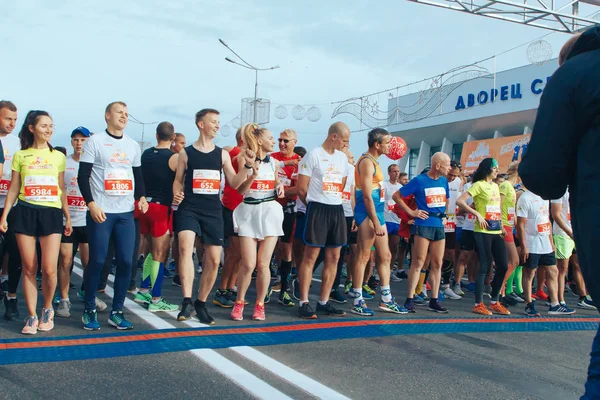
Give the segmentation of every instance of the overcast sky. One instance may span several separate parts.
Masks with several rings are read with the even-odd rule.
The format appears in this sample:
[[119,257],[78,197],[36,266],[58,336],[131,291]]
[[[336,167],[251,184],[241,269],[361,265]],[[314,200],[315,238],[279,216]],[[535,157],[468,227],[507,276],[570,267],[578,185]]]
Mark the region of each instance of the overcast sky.
[[[210,107],[220,110],[222,126],[240,114],[242,97],[253,97],[255,73],[224,61],[233,55],[217,41],[220,37],[248,61],[259,67],[281,65],[280,69],[259,73],[259,96],[278,104],[292,104],[286,108],[290,114],[294,104],[318,104],[323,116],[318,122],[296,121],[290,116],[280,121],[273,114],[276,104],[272,104],[269,128],[276,134],[286,126],[298,130],[299,144],[311,149],[321,142],[329,125],[333,108],[330,103],[412,82],[488,57],[544,35],[547,31],[398,0],[362,1],[264,1],[126,0],[1,0],[0,5],[0,24],[2,28],[0,98],[13,100],[19,108],[19,127],[28,109],[43,109],[51,112],[56,126],[53,145],[67,145],[69,132],[80,124],[96,132],[104,129],[103,110],[109,101],[122,100],[128,104],[130,113],[140,120],[148,122],[168,120],[191,141],[197,137],[193,114],[201,108]],[[527,64],[526,46],[497,58],[497,69],[502,70]],[[552,46],[554,58],[568,36],[557,32],[545,38]],[[352,135],[352,150],[358,154],[366,148],[365,132],[358,132]],[[141,140],[142,127],[130,122],[126,132],[137,140]],[[355,118],[348,116],[342,118],[354,132],[362,128]],[[154,140],[155,125],[146,126],[146,140]],[[232,136],[219,138],[219,145],[233,144]],[[379,100],[380,109],[385,109],[387,98],[385,93]]]

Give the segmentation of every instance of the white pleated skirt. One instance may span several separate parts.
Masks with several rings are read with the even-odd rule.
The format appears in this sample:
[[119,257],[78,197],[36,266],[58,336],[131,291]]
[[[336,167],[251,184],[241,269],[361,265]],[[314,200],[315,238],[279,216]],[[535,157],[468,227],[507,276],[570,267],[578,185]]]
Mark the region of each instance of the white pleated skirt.
[[234,231],[241,237],[250,237],[262,241],[264,238],[273,236],[278,237],[284,235],[282,227],[284,217],[282,207],[276,200],[256,204],[247,204],[242,202],[233,212]]

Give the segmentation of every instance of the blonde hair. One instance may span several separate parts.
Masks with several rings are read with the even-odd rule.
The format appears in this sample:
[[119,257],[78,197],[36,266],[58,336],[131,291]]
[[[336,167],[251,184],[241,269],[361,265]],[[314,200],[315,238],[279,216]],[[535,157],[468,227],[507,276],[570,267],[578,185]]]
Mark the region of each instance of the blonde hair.
[[518,170],[519,162],[514,162],[510,164],[507,170],[507,174],[510,176],[518,175]]
[[290,128],[286,128],[279,134],[285,134],[291,139],[297,140],[297,135],[296,131]]
[[258,141],[259,136],[268,130],[265,128],[260,128],[257,124],[253,123],[248,123],[242,127],[242,134],[245,147],[250,150],[257,154],[258,154],[260,147]]

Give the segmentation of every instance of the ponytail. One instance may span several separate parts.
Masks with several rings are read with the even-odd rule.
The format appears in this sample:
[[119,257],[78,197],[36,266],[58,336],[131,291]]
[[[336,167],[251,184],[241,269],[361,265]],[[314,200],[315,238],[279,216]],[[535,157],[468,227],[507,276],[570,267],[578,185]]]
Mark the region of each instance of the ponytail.
[[253,123],[249,123],[241,128],[243,137],[244,145],[247,149],[249,149],[256,154],[258,154],[260,149],[259,142],[258,144],[258,139],[261,134],[268,130],[265,128],[260,128],[257,124]]
[[[27,115],[20,131],[18,135],[20,140],[21,150],[25,150],[32,147],[34,142],[34,136],[28,127],[32,126],[35,127],[41,117],[44,116],[51,118],[48,112],[39,110],[30,110]],[[49,150],[51,151],[55,149],[48,143]]]

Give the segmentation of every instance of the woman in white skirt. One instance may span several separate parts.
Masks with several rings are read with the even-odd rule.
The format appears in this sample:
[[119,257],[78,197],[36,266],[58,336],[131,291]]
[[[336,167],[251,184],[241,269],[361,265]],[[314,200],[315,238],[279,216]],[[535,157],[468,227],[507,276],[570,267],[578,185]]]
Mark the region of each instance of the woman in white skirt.
[[247,168],[252,176],[237,189],[244,197],[243,202],[233,211],[234,230],[239,234],[242,262],[238,277],[238,289],[237,298],[231,314],[231,318],[238,321],[243,320],[243,313],[245,302],[245,295],[250,284],[253,271],[257,269],[256,286],[256,302],[252,320],[265,320],[264,300],[266,295],[271,277],[269,268],[271,257],[278,241],[278,237],[283,235],[282,225],[284,216],[282,206],[274,199],[284,196],[284,187],[280,183],[278,177],[279,162],[269,157],[268,153],[273,152],[275,141],[273,135],[269,130],[262,128],[255,124],[246,124],[242,129],[243,139],[246,147],[256,154],[256,160],[253,166],[245,164],[244,158],[238,158],[239,168]]

